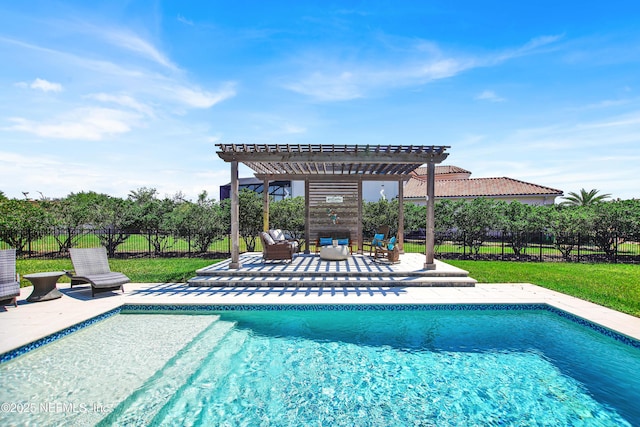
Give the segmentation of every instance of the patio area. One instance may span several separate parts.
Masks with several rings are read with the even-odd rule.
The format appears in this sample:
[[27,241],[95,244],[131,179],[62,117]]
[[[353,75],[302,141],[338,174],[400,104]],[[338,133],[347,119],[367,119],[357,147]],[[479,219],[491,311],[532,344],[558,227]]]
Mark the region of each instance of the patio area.
[[296,287],[304,286],[327,287],[378,286],[397,287],[473,287],[477,280],[468,277],[468,272],[445,263],[435,260],[436,268],[432,270],[424,270],[424,255],[416,253],[405,253],[400,255],[400,263],[389,263],[382,260],[376,260],[367,254],[353,254],[345,261],[327,261],[314,254],[297,254],[291,262],[279,262],[263,261],[261,252],[248,252],[240,255],[241,269],[230,268],[230,259],[196,271],[197,276],[188,280],[189,286],[253,286]]

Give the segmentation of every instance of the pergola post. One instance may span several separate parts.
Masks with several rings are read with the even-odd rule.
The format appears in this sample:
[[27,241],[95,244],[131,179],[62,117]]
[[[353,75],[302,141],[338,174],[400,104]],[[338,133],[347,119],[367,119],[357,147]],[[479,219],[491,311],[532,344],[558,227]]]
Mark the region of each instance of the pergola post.
[[310,211],[310,203],[309,196],[310,184],[309,179],[304,179],[305,193],[305,248],[304,253],[309,255],[310,251],[310,218],[311,220]]
[[398,246],[400,250],[400,253],[404,253],[404,197],[403,188],[404,180],[398,180],[398,210],[399,208],[398,217]]
[[268,232],[269,228],[269,180],[264,178],[263,183],[263,231]]
[[425,253],[426,257],[424,267],[425,270],[432,270],[436,268],[434,260],[434,255],[435,237],[434,239],[435,223],[434,207],[435,201],[435,164],[432,162],[427,162],[427,183],[426,206],[427,210],[426,219],[426,228]]
[[229,269],[238,269],[242,267],[239,261],[239,196],[238,167],[238,161],[231,161],[231,207],[230,205],[231,213],[231,261],[229,265]]
[[363,253],[362,228],[362,220],[363,208],[362,185],[362,181],[358,181],[357,185],[358,201],[358,217],[359,219],[357,228],[358,242],[357,253]]

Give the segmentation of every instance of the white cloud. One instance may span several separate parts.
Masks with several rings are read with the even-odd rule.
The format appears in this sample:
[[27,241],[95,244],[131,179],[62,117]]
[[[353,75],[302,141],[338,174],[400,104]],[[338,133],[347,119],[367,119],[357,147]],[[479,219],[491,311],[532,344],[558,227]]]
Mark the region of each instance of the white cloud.
[[61,92],[63,89],[62,84],[50,82],[44,79],[36,78],[32,83],[21,82],[15,83],[15,86],[23,88],[28,88],[41,90],[45,92]]
[[190,20],[179,14],[178,13],[177,20],[182,23],[190,26],[194,26],[194,22]]
[[39,89],[45,92],[53,91],[54,92],[58,92],[62,91],[62,85],[58,83],[54,83],[38,78],[37,78],[31,83],[30,87],[34,89]]
[[307,95],[319,101],[337,101],[354,99],[362,97],[361,84],[358,77],[351,72],[347,71],[344,71],[333,74],[329,74],[317,72],[297,82],[285,85],[285,88],[301,94]]
[[504,102],[506,99],[497,95],[494,91],[488,90],[486,90],[475,96],[476,101],[477,100],[486,100],[492,102]]
[[102,102],[108,102],[117,104],[122,106],[127,107],[151,117],[154,116],[152,108],[138,101],[132,97],[128,95],[116,95],[104,93],[90,94],[88,97]]
[[14,124],[3,130],[25,132],[45,138],[79,140],[100,140],[109,135],[127,133],[139,120],[138,114],[113,109],[88,107],[74,110],[52,120],[40,122],[17,117],[8,119]]
[[120,30],[113,29],[104,31],[98,30],[97,32],[110,42],[118,46],[140,55],[174,71],[178,71],[180,69],[167,57],[153,45],[132,32],[125,30]]
[[[453,77],[463,72],[476,68],[494,66],[513,58],[534,53],[541,47],[556,42],[562,36],[543,36],[531,40],[519,48],[482,56],[468,54],[444,53],[433,42],[412,42],[412,47],[404,50],[409,52],[405,58],[399,58],[393,63],[382,63],[362,61],[346,63],[328,60],[324,53],[303,57],[303,68],[307,63],[311,71],[305,76],[294,79],[282,85],[287,89],[310,97],[320,101],[341,101],[365,97],[372,91],[397,87],[422,85],[437,80]],[[295,61],[300,61],[298,56]],[[322,64],[319,69],[318,64]]]
[[208,108],[226,99],[233,97],[236,93],[234,84],[228,83],[216,92],[212,92],[196,88],[190,88],[185,86],[177,85],[165,88],[167,94],[171,94],[172,98],[182,103],[194,108]]

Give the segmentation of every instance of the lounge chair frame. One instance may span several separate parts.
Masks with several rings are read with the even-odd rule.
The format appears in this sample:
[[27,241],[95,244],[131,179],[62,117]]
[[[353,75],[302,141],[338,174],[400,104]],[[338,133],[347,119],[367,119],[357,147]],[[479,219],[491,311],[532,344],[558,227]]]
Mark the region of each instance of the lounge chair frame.
[[71,287],[81,284],[90,284],[92,291],[92,298],[97,293],[119,290],[124,291],[124,284],[129,283],[130,279],[122,273],[118,272],[112,272],[110,269],[107,256],[106,248],[101,247],[95,248],[70,248],[69,251],[74,268],[74,272],[65,271],[66,275],[71,278]]
[[17,308],[17,298],[20,294],[20,285],[19,278],[16,272],[16,249],[6,249],[4,250],[0,250],[0,301],[3,305],[6,302],[12,303]]

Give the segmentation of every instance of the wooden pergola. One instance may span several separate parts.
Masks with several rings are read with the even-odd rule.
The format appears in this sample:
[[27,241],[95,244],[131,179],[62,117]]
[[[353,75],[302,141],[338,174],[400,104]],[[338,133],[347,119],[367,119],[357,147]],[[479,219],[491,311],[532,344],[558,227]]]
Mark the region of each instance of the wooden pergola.
[[[362,212],[362,181],[397,181],[399,204],[400,208],[398,230],[401,248],[404,229],[403,184],[419,166],[427,164],[427,192],[425,196],[427,200],[425,269],[435,269],[434,256],[434,205],[435,165],[445,160],[449,154],[445,152],[449,146],[395,145],[331,145],[249,144],[217,144],[219,157],[226,162],[231,163],[231,259],[230,268],[237,269],[241,267],[239,260],[239,203],[238,166],[241,162],[254,171],[256,177],[265,181],[264,188],[268,188],[269,181],[276,180],[305,181],[305,213],[306,217],[305,234],[308,249],[310,233],[310,185],[334,185],[338,183],[355,186],[358,193],[357,220],[361,224]],[[269,203],[268,192],[264,191],[264,229],[268,229]],[[363,247],[361,225],[358,231],[359,250]]]

